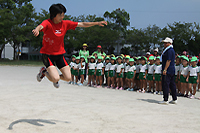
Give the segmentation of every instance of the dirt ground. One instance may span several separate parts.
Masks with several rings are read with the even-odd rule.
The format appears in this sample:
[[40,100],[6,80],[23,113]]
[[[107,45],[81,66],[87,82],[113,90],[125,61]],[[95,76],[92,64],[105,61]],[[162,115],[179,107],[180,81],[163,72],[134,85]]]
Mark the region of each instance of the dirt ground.
[[[40,84],[36,80],[36,75],[39,71],[39,67],[11,66],[0,66],[0,133],[191,133],[200,133],[200,100],[196,99],[178,98],[178,105],[160,105],[157,103],[163,99],[161,95],[146,94],[148,93],[143,94],[135,92],[119,91],[102,88],[101,89],[85,87],[79,87],[74,85],[70,85],[65,82],[60,82],[60,89],[55,89],[52,84],[45,78]],[[200,92],[197,92],[197,97],[200,97]]]

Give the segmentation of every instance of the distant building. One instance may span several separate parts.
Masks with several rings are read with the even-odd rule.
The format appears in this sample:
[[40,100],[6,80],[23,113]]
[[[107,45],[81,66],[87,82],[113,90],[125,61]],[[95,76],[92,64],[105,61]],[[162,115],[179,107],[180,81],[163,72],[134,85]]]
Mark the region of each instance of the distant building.
[[2,56],[1,54],[2,59],[6,59],[13,60],[14,54],[14,49],[10,43],[7,43],[5,46],[5,47],[2,52]]

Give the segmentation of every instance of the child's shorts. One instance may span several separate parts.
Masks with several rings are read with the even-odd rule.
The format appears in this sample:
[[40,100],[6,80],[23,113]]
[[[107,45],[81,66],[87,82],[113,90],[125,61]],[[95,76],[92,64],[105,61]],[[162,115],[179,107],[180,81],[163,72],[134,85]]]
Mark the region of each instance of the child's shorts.
[[196,76],[189,76],[189,78],[188,82],[192,84],[197,84],[197,81],[198,77]]
[[115,70],[110,70],[109,73],[109,77],[114,77],[115,75]]
[[71,75],[74,75],[74,70],[75,69],[71,68]]
[[123,73],[120,74],[120,76],[118,72],[117,74],[117,78],[123,78]]
[[84,75],[85,73],[85,69],[80,69],[79,71],[79,75]]
[[147,76],[147,80],[152,81],[153,81],[153,74],[148,74]]
[[91,75],[89,76],[94,75],[95,71],[95,69],[89,69],[88,71],[88,75]]
[[187,83],[186,79],[187,78],[182,75],[180,75],[180,82],[183,83]]
[[155,81],[161,81],[161,74],[155,74],[154,77],[155,77]]
[[108,78],[108,71],[105,71],[105,77]]
[[145,80],[147,78],[144,78],[145,74],[146,73],[140,72],[139,75],[139,79],[141,80]]
[[102,70],[101,69],[97,69],[96,72],[96,76],[102,76]]
[[136,73],[135,80],[139,80],[139,73]]
[[126,78],[131,79],[133,79],[134,75],[134,72],[127,72],[129,73],[125,73],[127,74]]
[[78,76],[79,72],[78,74],[78,70],[74,70],[74,75],[77,76]]
[[127,78],[128,72],[124,72],[124,78]]

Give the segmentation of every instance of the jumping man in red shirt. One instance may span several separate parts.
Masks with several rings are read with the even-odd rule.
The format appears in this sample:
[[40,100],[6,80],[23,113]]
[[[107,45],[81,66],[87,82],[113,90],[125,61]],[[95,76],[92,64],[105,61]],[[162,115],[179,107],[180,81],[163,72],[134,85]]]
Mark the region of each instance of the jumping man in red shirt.
[[[37,79],[40,83],[45,76],[52,82],[53,82],[54,87],[59,88],[59,84],[58,82],[61,78],[61,80],[70,81],[71,79],[71,75],[70,68],[68,64],[63,55],[66,52],[64,48],[64,37],[67,31],[71,29],[75,30],[76,27],[91,27],[97,25],[102,26],[107,25],[107,21],[95,22],[75,22],[67,20],[63,20],[66,12],[66,8],[61,4],[54,4],[49,8],[50,14],[50,19],[45,20],[33,30],[32,31],[35,36],[38,36],[40,31],[44,33],[43,37],[43,41],[42,43],[43,45],[40,51],[41,55],[42,53],[42,58],[43,62],[46,67],[42,67],[39,72],[38,76],[37,74]],[[59,70],[63,73],[60,76],[55,66],[57,66]]]

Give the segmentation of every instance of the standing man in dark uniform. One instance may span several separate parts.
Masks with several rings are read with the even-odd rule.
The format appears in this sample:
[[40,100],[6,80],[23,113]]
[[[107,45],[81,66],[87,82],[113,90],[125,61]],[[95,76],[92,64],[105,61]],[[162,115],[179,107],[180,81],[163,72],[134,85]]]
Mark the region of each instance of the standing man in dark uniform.
[[[161,104],[166,104],[170,103],[173,104],[177,104],[177,100],[176,87],[174,77],[175,79],[175,52],[172,45],[173,41],[172,39],[167,37],[166,39],[161,42],[164,42],[164,48],[165,48],[161,56],[162,66],[162,84],[163,96],[164,100],[158,103]],[[168,102],[169,93],[169,89],[171,89],[172,97],[172,101]]]

